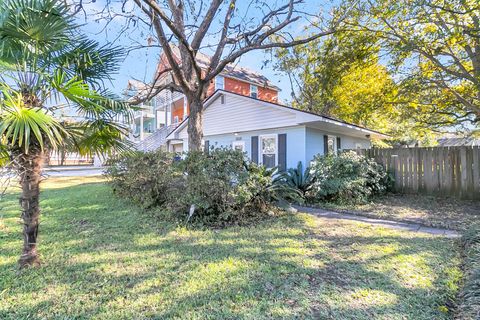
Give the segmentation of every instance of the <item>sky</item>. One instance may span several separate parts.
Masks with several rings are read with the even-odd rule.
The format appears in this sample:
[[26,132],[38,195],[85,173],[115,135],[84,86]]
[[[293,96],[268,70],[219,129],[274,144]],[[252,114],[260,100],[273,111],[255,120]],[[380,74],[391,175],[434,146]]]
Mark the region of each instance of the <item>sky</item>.
[[[77,20],[85,34],[103,44],[110,44],[123,47],[128,50],[128,54],[120,67],[118,74],[112,76],[113,80],[109,85],[113,92],[120,94],[125,88],[129,79],[133,79],[148,82],[152,79],[158,56],[161,51],[159,47],[133,49],[140,45],[146,45],[150,34],[149,30],[141,24],[134,25],[131,21],[118,15],[107,24],[101,17],[105,15],[105,0],[84,4],[87,16],[79,15]],[[291,100],[291,86],[287,77],[274,69],[271,55],[262,51],[253,51],[243,56],[237,61],[239,65],[253,69],[262,73],[281,89],[279,97],[282,102],[287,103]],[[331,6],[331,2],[318,0],[307,0],[302,8],[308,13],[327,12]],[[245,7],[246,0],[239,2],[239,11],[248,14],[249,17],[260,18],[259,12]],[[309,22],[303,19],[289,29],[295,34],[301,36],[304,32],[304,26]],[[121,9],[118,3],[113,3],[110,7],[114,13],[121,13]],[[275,5],[275,2],[284,3],[285,1],[268,0],[269,5]],[[134,5],[131,0],[127,5],[127,13]],[[205,42],[215,42],[207,37]],[[210,54],[207,49],[205,53]],[[264,62],[270,60],[269,64]]]

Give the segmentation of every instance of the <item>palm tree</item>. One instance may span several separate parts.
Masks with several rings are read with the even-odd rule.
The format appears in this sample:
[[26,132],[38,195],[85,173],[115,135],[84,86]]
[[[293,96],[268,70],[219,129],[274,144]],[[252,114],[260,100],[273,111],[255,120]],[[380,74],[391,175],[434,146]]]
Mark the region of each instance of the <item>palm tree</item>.
[[[40,208],[39,203],[41,174],[44,157],[49,152],[65,148],[84,154],[106,154],[113,151],[126,151],[129,145],[123,140],[126,128],[117,121],[119,117],[130,117],[131,113],[127,103],[122,102],[103,89],[103,79],[109,80],[123,57],[123,51],[117,48],[102,46],[80,34],[69,7],[64,2],[57,0],[0,0],[0,149],[3,160],[7,152],[11,164],[19,176],[21,191],[20,205],[24,239],[23,250],[19,263],[21,267],[38,265],[37,239],[39,227]],[[61,110],[74,110],[75,121],[66,121],[59,115]]]

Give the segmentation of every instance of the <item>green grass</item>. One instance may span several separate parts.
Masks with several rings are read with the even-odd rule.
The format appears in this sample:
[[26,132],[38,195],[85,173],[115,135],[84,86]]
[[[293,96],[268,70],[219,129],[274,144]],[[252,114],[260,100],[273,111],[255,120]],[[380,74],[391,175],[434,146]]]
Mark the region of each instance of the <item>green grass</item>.
[[40,247],[43,264],[41,268],[19,271],[16,266],[21,246],[17,195],[11,194],[2,200],[0,214],[0,319],[293,319],[449,319],[444,306],[457,291],[457,282],[460,277],[458,243],[454,240],[416,233],[396,231],[357,222],[325,220],[304,214],[280,216],[250,227],[237,227],[220,230],[190,230],[159,221],[112,195],[110,188],[96,178],[72,179],[49,179],[43,186],[42,202],[43,212],[40,234]]
[[462,200],[451,198],[445,198],[423,195],[409,195],[391,194],[384,196],[378,197],[369,203],[356,205],[323,204],[322,207],[337,211],[363,215],[371,217],[378,218],[419,223],[428,226],[464,231],[468,229],[474,221],[480,221],[480,201],[468,200]]

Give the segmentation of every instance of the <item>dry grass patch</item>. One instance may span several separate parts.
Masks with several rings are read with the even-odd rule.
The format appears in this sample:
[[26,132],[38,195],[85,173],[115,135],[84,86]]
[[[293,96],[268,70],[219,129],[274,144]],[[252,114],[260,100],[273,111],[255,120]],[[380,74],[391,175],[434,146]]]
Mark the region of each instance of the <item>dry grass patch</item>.
[[375,199],[367,204],[359,205],[348,205],[326,204],[321,206],[327,209],[364,215],[370,217],[419,223],[427,226],[444,228],[463,231],[468,229],[473,221],[480,221],[480,201],[466,200],[461,200],[450,198],[442,198],[430,196],[418,195],[387,195]]

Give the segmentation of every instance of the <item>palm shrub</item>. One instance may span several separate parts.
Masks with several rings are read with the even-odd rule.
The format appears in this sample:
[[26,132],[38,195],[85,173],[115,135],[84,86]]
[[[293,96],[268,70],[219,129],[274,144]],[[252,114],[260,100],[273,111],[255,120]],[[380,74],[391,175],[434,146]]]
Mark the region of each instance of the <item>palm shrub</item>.
[[298,190],[298,194],[301,196],[300,200],[305,200],[308,196],[313,187],[316,178],[312,171],[310,167],[308,167],[303,171],[303,164],[299,161],[296,168],[288,168],[285,172],[281,174],[281,178],[287,186],[293,189]]
[[381,165],[377,163],[372,159],[357,154],[352,151],[341,153],[338,155],[320,155],[315,157],[311,165],[311,171],[315,180],[312,186],[311,195],[315,202],[326,201],[349,203],[357,203],[364,202],[371,197],[382,193],[388,190],[391,181],[388,174]]
[[[127,104],[118,100],[110,93],[103,89],[103,81],[117,71],[117,65],[122,57],[122,50],[103,46],[82,36],[66,2],[55,0],[1,0],[0,6],[0,144],[8,155],[9,163],[18,172],[21,189],[20,205],[22,209],[23,233],[24,240],[22,254],[19,261],[21,267],[38,264],[37,240],[40,214],[39,191],[43,161],[48,152],[63,149],[74,150],[82,154],[106,154],[114,150],[118,152],[127,150],[128,146],[122,139],[126,129],[115,120],[119,117],[130,117],[130,110]],[[73,109],[80,118],[75,121],[65,121],[59,115],[59,111],[66,106]]]

